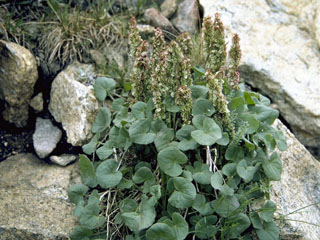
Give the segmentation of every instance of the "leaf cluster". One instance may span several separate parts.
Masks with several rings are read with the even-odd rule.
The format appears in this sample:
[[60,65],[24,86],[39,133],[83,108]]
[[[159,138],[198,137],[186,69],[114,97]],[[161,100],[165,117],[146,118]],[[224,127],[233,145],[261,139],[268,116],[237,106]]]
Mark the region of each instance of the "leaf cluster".
[[[79,224],[70,235],[71,239],[104,239],[151,240],[162,239],[166,240],[201,239],[251,239],[254,234],[261,240],[279,239],[279,230],[272,218],[277,206],[268,199],[269,181],[280,180],[282,165],[276,149],[286,150],[286,141],[281,131],[275,130],[271,125],[278,116],[278,112],[270,107],[270,101],[260,94],[246,90],[243,85],[236,89],[230,89],[226,84],[223,88],[228,110],[233,118],[232,124],[233,134],[226,129],[220,117],[219,109],[210,97],[210,86],[202,83],[206,72],[196,65],[197,72],[193,76],[193,84],[189,87],[192,92],[192,118],[189,125],[181,120],[181,110],[168,113],[166,121],[156,117],[156,111],[152,96],[144,101],[132,101],[127,94],[116,94],[117,86],[116,82],[109,78],[102,77],[96,80],[94,88],[97,99],[103,103],[92,126],[93,137],[89,143],[83,146],[84,154],[80,155],[79,165],[83,184],[74,185],[68,191],[70,201],[76,204],[75,215],[79,217]],[[107,97],[113,101],[111,105],[106,104]]]

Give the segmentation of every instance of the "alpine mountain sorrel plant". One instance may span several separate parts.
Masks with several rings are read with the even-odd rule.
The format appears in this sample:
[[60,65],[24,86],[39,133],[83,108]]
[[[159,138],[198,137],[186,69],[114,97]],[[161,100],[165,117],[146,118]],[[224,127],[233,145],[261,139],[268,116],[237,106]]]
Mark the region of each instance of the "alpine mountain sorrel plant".
[[[262,240],[279,239],[279,230],[272,218],[277,206],[267,198],[271,180],[280,180],[282,165],[275,148],[286,150],[286,141],[281,131],[277,131],[271,125],[278,116],[278,112],[270,107],[270,101],[260,94],[246,90],[239,82],[238,68],[241,55],[238,35],[233,36],[231,49],[227,54],[223,25],[217,13],[213,22],[210,18],[204,18],[200,46],[201,62],[193,62],[192,40],[188,34],[184,33],[175,40],[167,44],[160,29],[156,30],[152,45],[152,54],[148,53],[150,46],[140,36],[134,19],[131,19],[131,30],[130,39],[132,64],[131,79],[131,93],[120,94],[115,81],[109,78],[101,77],[96,80],[94,86],[96,97],[103,103],[92,127],[92,131],[95,135],[89,143],[83,146],[83,151],[88,155],[80,155],[79,163],[83,184],[73,185],[68,191],[70,201],[76,204],[75,213],[80,223],[71,234],[71,239],[181,240],[186,239],[250,239],[254,236]],[[107,98],[112,100],[112,104],[107,104]]]

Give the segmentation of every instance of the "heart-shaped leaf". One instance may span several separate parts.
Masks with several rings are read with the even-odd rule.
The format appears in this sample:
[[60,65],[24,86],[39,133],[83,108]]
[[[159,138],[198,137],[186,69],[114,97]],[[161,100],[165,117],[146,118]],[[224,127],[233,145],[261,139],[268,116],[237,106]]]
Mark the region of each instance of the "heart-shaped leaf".
[[160,151],[169,145],[169,143],[173,140],[174,136],[174,130],[171,128],[165,128],[167,129],[162,129],[156,136],[154,142],[158,152]]
[[146,235],[148,240],[177,240],[174,233],[173,229],[168,225],[164,223],[157,223],[153,225],[147,230]]
[[240,204],[236,196],[227,196],[223,195],[218,199],[213,201],[212,206],[214,208],[215,212],[219,214],[222,217],[227,217],[235,210],[240,206]]
[[92,126],[92,131],[93,133],[102,132],[107,129],[110,125],[111,121],[111,113],[109,109],[110,108],[105,107],[101,107],[99,110],[99,111]]
[[209,170],[209,166],[208,165],[197,161],[197,162],[194,163],[194,170],[192,171],[193,175],[193,178],[197,183],[202,184],[210,184],[211,182],[211,176],[214,174]]
[[177,208],[186,208],[192,206],[193,200],[195,199],[196,195],[196,190],[193,184],[185,179],[186,178],[179,177],[175,177],[173,180],[174,187],[175,189],[168,201],[171,205]]
[[242,119],[248,123],[248,127],[246,131],[247,134],[252,134],[256,132],[258,130],[259,126],[259,122],[252,114],[246,113],[241,115],[241,119]]
[[148,182],[152,184],[156,183],[155,182],[155,179],[153,174],[151,170],[147,167],[142,167],[137,170],[132,179],[135,183],[139,184],[144,182]]
[[268,200],[259,211],[261,217],[264,221],[269,222],[273,221],[273,215],[276,210],[276,208],[277,208],[275,203],[269,200]]
[[244,153],[243,149],[239,146],[235,145],[232,144],[231,146],[230,144],[226,151],[225,156],[225,157],[227,160],[238,161],[242,160],[244,157]]
[[95,187],[97,184],[97,182],[95,174],[95,170],[93,165],[86,155],[81,154],[80,156],[79,154],[79,165],[81,177],[83,183],[90,187]]
[[215,112],[215,109],[212,103],[212,102],[207,99],[203,98],[198,98],[194,103],[192,111],[192,114],[195,116],[201,114],[205,115],[209,117]]
[[113,153],[113,142],[109,140],[110,141],[106,141],[103,146],[97,149],[96,152],[100,160],[105,160],[110,157]]
[[114,160],[110,159],[103,162],[97,167],[96,171],[96,175],[98,183],[102,188],[107,189],[111,187],[113,187],[119,184],[122,178],[122,174],[121,172],[117,170],[118,166],[118,162]]
[[190,88],[192,92],[192,97],[193,99],[202,98],[206,98],[208,94],[209,90],[207,87],[199,85],[192,85],[194,86],[190,86]]
[[211,203],[206,201],[205,196],[201,195],[202,194],[197,194],[192,206],[192,208],[193,208],[198,211],[201,215],[210,215],[214,213],[214,211],[212,207],[211,208]]
[[116,84],[116,83],[113,79],[105,77],[98,77],[95,82],[94,85],[94,89],[96,98],[100,101],[104,101],[105,100],[108,93],[115,88]]
[[191,135],[194,140],[201,145],[213,145],[216,141],[222,137],[222,133],[220,127],[216,124],[214,120],[203,115],[198,115],[194,117],[192,121],[197,130],[191,132]]
[[267,177],[271,180],[279,181],[281,176],[282,168],[282,163],[280,159],[278,154],[275,151],[270,157],[270,159],[268,160],[263,161],[262,166],[265,173]]
[[147,116],[145,116],[145,112],[147,107],[147,104],[143,102],[139,102],[135,103],[132,107],[132,112],[133,116],[137,119],[143,119]]
[[214,189],[221,190],[219,191],[225,195],[230,196],[232,196],[234,194],[234,190],[231,188],[225,183],[224,183],[222,174],[219,170],[212,175],[210,181],[211,179],[211,185]]
[[154,133],[149,132],[150,130],[151,124],[149,120],[145,119],[142,119],[138,120],[131,125],[129,129],[129,135],[131,139],[133,142],[138,144],[145,145],[152,143],[154,141],[155,135]]
[[280,233],[279,229],[276,224],[272,221],[270,222],[264,222],[261,229],[256,229],[256,232],[259,238],[259,239],[268,240],[278,240],[279,238],[279,233]]
[[174,147],[167,147],[159,152],[157,157],[160,168],[163,171],[168,175],[173,177],[178,176],[182,173],[182,169],[180,165],[186,163],[187,161],[187,156],[182,152],[178,149]]
[[205,216],[198,221],[195,226],[195,233],[198,238],[203,239],[212,239],[215,235],[217,233],[218,229],[215,225],[217,221],[217,217],[215,216]]
[[192,126],[190,125],[186,125],[177,131],[176,136],[178,140],[180,140],[179,145],[178,143],[178,148],[183,151],[193,150],[197,148],[199,145],[191,136],[191,132],[195,130],[196,129]]
[[242,159],[237,165],[237,172],[240,177],[247,183],[251,181],[253,177],[257,170],[257,168],[253,166],[247,166],[247,164],[246,160]]
[[241,236],[239,235],[244,232],[251,224],[250,220],[247,215],[241,213],[228,219],[228,222],[230,225],[231,226],[226,233],[227,239],[237,239]]
[[70,202],[77,204],[81,200],[83,200],[83,196],[87,193],[89,189],[86,185],[82,184],[75,184],[71,186],[67,191]]

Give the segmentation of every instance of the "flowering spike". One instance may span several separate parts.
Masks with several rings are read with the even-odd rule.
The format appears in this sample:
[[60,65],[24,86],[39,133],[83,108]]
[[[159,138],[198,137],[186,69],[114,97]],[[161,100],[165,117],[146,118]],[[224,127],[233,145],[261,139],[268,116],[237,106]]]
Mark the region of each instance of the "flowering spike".
[[183,123],[184,124],[190,124],[191,120],[192,104],[192,93],[189,87],[188,87],[184,85],[182,86],[180,86],[177,90],[176,99],[176,104],[180,106],[181,110],[181,115]]
[[240,63],[241,58],[241,54],[240,43],[239,45],[240,40],[239,36],[236,34],[235,34],[232,39],[232,43],[231,48],[228,55],[229,59],[228,66],[228,71],[227,75],[228,81],[230,85],[233,89],[238,90],[239,76],[238,68]]
[[210,69],[212,73],[219,71],[225,65],[226,59],[226,48],[223,23],[221,21],[219,14],[216,13],[214,21],[213,23],[210,17],[204,18],[203,23],[202,31],[203,51],[204,56],[205,60],[206,69]]
[[131,59],[134,59],[136,51],[137,51],[138,46],[140,46],[143,40],[142,39],[139,33],[139,31],[136,25],[136,21],[134,17],[131,17],[130,22],[130,32],[129,37],[130,53]]
[[185,32],[181,34],[176,38],[176,41],[180,47],[182,51],[185,56],[190,57],[192,53],[193,47],[193,43],[191,38],[188,32]]

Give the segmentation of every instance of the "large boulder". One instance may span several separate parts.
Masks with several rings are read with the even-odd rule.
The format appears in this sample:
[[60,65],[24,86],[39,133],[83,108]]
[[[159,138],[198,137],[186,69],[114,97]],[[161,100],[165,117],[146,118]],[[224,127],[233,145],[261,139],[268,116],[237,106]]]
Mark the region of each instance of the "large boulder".
[[60,72],[53,82],[50,95],[50,101],[49,108],[50,112],[57,122],[61,123],[63,128],[66,132],[67,138],[67,142],[75,146],[80,146],[88,142],[92,138],[91,127],[98,111],[98,102],[94,95],[92,84],[94,81],[94,70],[92,65],[81,64],[79,63],[75,63],[68,66],[64,71]]
[[[272,188],[270,197],[277,205],[277,214],[279,218],[283,217],[284,221],[278,221],[281,231],[281,239],[294,240],[292,239],[307,240],[312,240],[319,239],[320,233],[319,225],[320,221],[320,164],[283,124],[279,121],[276,121],[274,125],[286,135],[288,150],[283,152],[278,152],[282,161],[283,168],[280,182],[272,182]],[[290,221],[285,219],[292,219]]]
[[6,121],[13,123],[18,127],[23,127],[27,124],[28,116],[29,103],[34,91],[34,86],[38,78],[38,73],[36,60],[29,50],[17,44],[0,40],[0,99],[4,100],[5,104],[5,109],[3,113],[3,116]]
[[17,239],[32,240],[37,239],[41,240],[62,239],[69,239],[68,236],[76,225],[76,219],[73,215],[74,205],[69,203],[66,190],[72,184],[81,182],[79,171],[77,164],[70,165],[66,167],[60,167],[56,165],[51,165],[40,160],[31,154],[19,154],[0,162],[0,239]]
[[253,0],[199,0],[204,8],[204,16],[212,16],[217,12],[221,14],[221,18],[229,32],[239,33],[242,52],[241,76],[252,86],[259,89],[265,94],[270,97],[280,110],[281,114],[288,123],[296,136],[305,145],[312,148],[320,149],[320,82],[319,21],[320,1],[312,0],[299,1],[281,0],[271,0],[267,1]]

